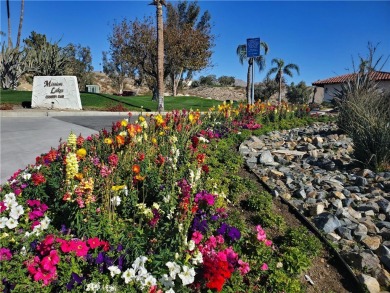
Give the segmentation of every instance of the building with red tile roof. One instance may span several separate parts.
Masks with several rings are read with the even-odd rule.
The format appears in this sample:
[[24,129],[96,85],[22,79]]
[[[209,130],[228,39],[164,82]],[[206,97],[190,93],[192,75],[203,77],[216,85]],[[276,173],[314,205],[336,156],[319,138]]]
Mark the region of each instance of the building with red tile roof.
[[[341,84],[356,78],[357,73],[353,73],[351,74],[347,74],[316,81],[312,83],[313,86],[320,87],[324,88],[324,101],[329,101],[333,99],[335,91],[341,88]],[[369,76],[378,83],[378,87],[386,91],[390,91],[390,72],[376,71],[372,71]]]

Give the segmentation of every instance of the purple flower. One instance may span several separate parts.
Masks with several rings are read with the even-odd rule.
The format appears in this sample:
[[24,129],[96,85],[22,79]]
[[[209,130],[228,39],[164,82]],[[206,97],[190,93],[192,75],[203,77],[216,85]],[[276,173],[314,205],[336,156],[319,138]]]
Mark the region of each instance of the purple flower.
[[228,232],[228,234],[229,238],[233,241],[235,241],[239,239],[240,239],[241,235],[240,231],[236,228],[235,227],[231,227]]
[[193,222],[192,229],[194,231],[198,231],[204,233],[208,230],[208,225],[206,220],[201,220],[201,218],[197,217],[195,217]]
[[221,228],[216,229],[218,230],[216,231],[218,235],[223,235],[227,232],[230,227],[228,224],[224,223],[222,223],[220,227]]
[[217,215],[213,215],[213,217],[212,215],[210,219],[213,221],[217,221],[219,218],[219,216]]
[[96,264],[102,264],[104,261],[104,253],[102,252],[100,252],[97,257],[96,260]]

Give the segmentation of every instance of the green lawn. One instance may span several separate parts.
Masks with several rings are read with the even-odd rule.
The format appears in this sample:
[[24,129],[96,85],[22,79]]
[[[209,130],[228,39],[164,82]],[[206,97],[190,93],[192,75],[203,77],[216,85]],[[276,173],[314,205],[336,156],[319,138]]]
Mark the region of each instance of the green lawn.
[[[83,110],[112,111],[157,111],[157,102],[151,100],[151,96],[138,96],[124,97],[105,94],[80,93]],[[169,111],[177,109],[190,109],[204,111],[208,110],[208,109],[221,103],[221,101],[204,99],[197,97],[165,97],[165,103],[164,101],[165,110]],[[32,91],[27,91],[0,90],[0,105],[9,104],[16,105],[29,104],[31,101]]]

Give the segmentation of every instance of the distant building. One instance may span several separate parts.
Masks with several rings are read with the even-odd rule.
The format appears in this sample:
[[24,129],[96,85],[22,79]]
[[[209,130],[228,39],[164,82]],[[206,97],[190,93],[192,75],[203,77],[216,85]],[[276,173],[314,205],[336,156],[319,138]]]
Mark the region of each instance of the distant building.
[[86,85],[86,92],[91,93],[100,93],[100,89],[99,85]]
[[[355,72],[351,74],[347,74],[322,80],[317,81],[312,83],[313,86],[324,88],[324,101],[328,102],[332,100],[336,91],[341,89],[341,84],[342,84],[357,77]],[[370,73],[372,78],[378,83],[378,87],[384,91],[390,91],[390,72],[374,71]]]

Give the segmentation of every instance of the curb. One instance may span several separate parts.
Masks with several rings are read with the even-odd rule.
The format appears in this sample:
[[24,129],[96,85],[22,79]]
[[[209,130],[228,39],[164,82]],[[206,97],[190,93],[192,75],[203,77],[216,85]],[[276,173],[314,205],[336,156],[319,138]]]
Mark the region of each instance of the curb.
[[[64,111],[42,110],[32,110],[34,111],[28,110],[12,111],[2,110],[0,113],[0,118],[7,117],[15,117],[13,118],[22,117],[50,117],[73,116],[115,116],[126,117],[130,114],[135,116],[142,113],[145,115],[155,115],[160,113],[158,112],[117,112],[95,111]],[[159,114],[164,114],[167,112],[162,112]]]

